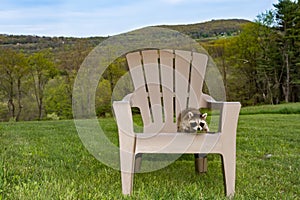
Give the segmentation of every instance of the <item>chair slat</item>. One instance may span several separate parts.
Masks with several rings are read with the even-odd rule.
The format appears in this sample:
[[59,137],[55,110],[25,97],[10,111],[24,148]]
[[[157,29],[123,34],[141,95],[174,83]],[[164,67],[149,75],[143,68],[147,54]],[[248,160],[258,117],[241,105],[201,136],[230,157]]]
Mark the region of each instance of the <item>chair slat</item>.
[[142,58],[139,52],[133,52],[135,53],[130,53],[126,55],[128,65],[132,79],[135,89],[135,103],[139,106],[142,117],[143,115],[143,120],[144,126],[149,126],[149,125],[152,121],[151,113],[149,107],[149,105],[147,105],[148,99],[148,94],[146,90],[144,72],[143,73]]
[[176,55],[175,56],[175,83],[176,103],[176,117],[178,117],[179,113],[183,110],[187,108],[188,96],[189,80],[191,60],[191,52],[177,50],[176,52],[175,50]]
[[174,95],[174,73],[173,64],[174,56],[173,51],[164,50],[160,50],[160,64],[161,76],[162,92],[164,109],[165,127],[165,131],[168,132],[176,131],[176,120],[173,119],[177,116],[175,116],[174,103],[175,96]]
[[200,99],[202,94],[202,90],[204,78],[205,78],[206,66],[208,59],[208,57],[207,56],[203,54],[193,53],[192,58],[191,80],[190,85],[189,104],[189,107],[198,108],[200,107],[199,102],[200,104]]
[[156,50],[150,50],[146,51],[142,51],[142,56],[145,75],[146,82],[150,99],[150,107],[152,115],[153,121],[155,123],[160,127],[163,122],[162,111],[161,93],[160,88],[161,83],[160,82],[160,76],[158,58],[159,58],[158,51]]

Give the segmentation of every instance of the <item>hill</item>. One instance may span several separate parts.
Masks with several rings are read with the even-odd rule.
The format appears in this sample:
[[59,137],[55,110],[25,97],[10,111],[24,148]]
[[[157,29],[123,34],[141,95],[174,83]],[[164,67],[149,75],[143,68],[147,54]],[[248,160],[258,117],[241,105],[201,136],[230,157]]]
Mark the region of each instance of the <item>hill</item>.
[[92,37],[86,38],[64,37],[52,37],[29,35],[14,35],[0,34],[0,47],[8,48],[16,50],[21,50],[28,53],[35,52],[44,49],[48,49],[50,48],[54,50],[60,50],[66,48],[66,46],[73,46],[77,43],[83,43],[87,45],[88,46],[95,46],[102,42],[107,37]]
[[[50,48],[59,50],[66,47],[67,44],[71,46],[76,43],[81,42],[86,44],[90,47],[94,47],[107,38],[108,37],[89,37],[85,38],[63,37],[51,37],[28,35],[14,35],[0,34],[0,47],[13,48],[11,49],[22,50],[26,52],[31,52],[38,51],[42,49]],[[177,25],[161,25],[156,27],[161,27],[176,30],[190,36],[194,39],[204,39],[219,36],[228,36],[235,35],[239,33],[241,29],[241,25],[251,22],[246,20],[240,19],[223,19],[221,20],[213,20],[206,22],[193,24]]]
[[188,35],[194,39],[202,39],[214,37],[219,36],[230,36],[239,34],[242,25],[248,23],[250,23],[250,21],[242,19],[223,19],[219,20],[213,20],[206,22],[193,24],[179,25],[162,25],[157,27],[161,27],[168,28],[175,30],[176,30],[187,35]]

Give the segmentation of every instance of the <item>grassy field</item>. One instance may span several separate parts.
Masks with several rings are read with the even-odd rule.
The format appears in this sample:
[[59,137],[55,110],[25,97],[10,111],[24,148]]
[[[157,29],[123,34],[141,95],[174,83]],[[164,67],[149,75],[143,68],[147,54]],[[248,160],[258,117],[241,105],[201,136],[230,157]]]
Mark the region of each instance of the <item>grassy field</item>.
[[[73,121],[43,121],[37,122],[0,123],[0,199],[26,199],[30,200],[37,199],[159,199],[225,199],[224,194],[220,155],[209,155],[208,173],[198,176],[194,172],[192,155],[186,155],[167,167],[158,171],[135,175],[134,186],[134,194],[130,197],[126,197],[121,194],[120,172],[105,166],[91,156],[83,146],[76,131]],[[243,108],[240,116],[237,137],[237,171],[235,199],[300,199],[300,116],[299,112],[300,104],[284,104],[286,105]],[[117,141],[117,128],[112,118],[100,119],[100,122],[112,140]]]

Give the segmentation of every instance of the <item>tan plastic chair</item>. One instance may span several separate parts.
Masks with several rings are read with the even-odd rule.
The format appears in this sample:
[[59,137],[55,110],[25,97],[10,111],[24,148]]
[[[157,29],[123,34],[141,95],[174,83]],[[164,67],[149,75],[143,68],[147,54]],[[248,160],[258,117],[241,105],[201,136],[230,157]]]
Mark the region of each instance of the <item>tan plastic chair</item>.
[[[208,60],[207,55],[188,51],[176,50],[145,50],[128,53],[126,56],[130,72],[135,89],[133,93],[129,94],[121,101],[112,102],[118,127],[119,137],[122,190],[123,194],[131,194],[133,189],[133,181],[136,165],[136,156],[145,153],[176,153],[203,154],[214,153],[221,154],[224,172],[225,188],[226,196],[234,196],[235,186],[236,156],[236,131],[240,106],[240,102],[217,102],[211,97],[202,93],[202,88]],[[194,134],[177,132],[177,127],[176,120],[180,112],[188,107],[195,108],[207,108],[220,109],[220,116],[219,131],[215,133]],[[141,113],[144,127],[143,133],[138,134],[134,132],[131,107],[138,107]],[[199,170],[206,171],[206,158],[203,158],[202,165]]]

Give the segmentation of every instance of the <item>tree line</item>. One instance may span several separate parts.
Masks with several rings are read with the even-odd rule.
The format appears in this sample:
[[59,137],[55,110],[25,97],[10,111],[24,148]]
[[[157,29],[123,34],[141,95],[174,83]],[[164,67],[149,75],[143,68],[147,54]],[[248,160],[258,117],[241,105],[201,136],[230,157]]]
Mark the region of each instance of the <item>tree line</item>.
[[[258,15],[255,21],[243,25],[241,32],[237,35],[229,37],[220,37],[218,39],[199,41],[213,58],[222,73],[228,100],[240,101],[243,105],[274,104],[300,101],[300,74],[299,70],[300,60],[300,1],[279,0],[278,4],[274,4],[274,8]],[[0,47],[0,121],[7,121],[54,119],[67,119],[72,118],[72,92],[74,80],[83,60],[95,46],[84,40],[80,40],[69,45],[63,45],[59,51],[55,48],[47,48],[29,52],[7,46]],[[96,111],[98,116],[105,116],[111,113],[111,97],[115,86],[120,77],[128,70],[123,56],[110,65],[100,80],[96,96]]]
[[[86,41],[80,40],[71,45],[68,45],[61,50],[49,48],[32,52],[27,52],[23,50],[17,50],[5,47],[0,47],[0,121],[9,121],[55,119],[70,119],[73,117],[72,112],[72,99],[73,85],[78,71],[82,63],[87,55],[95,46]],[[111,112],[111,96],[115,85],[118,80],[127,70],[124,58],[119,58],[111,64],[100,80],[96,96],[97,116],[105,116]]]
[[250,22],[251,21],[240,19],[221,19],[217,20],[212,20],[207,22],[201,23],[192,24],[184,25],[165,25],[159,26],[159,27],[172,29],[187,35],[193,38],[194,39],[202,39],[200,40],[211,38],[215,38],[219,36],[231,36],[239,34],[242,25]]
[[237,37],[226,38],[222,38],[203,44],[209,52],[215,59],[223,76],[228,100],[239,100],[244,105],[271,104],[276,104],[284,102],[294,102],[299,101],[300,97],[300,5],[300,1],[280,0],[277,4],[273,4],[274,8],[258,15],[254,23],[249,23],[243,26],[242,31]]

